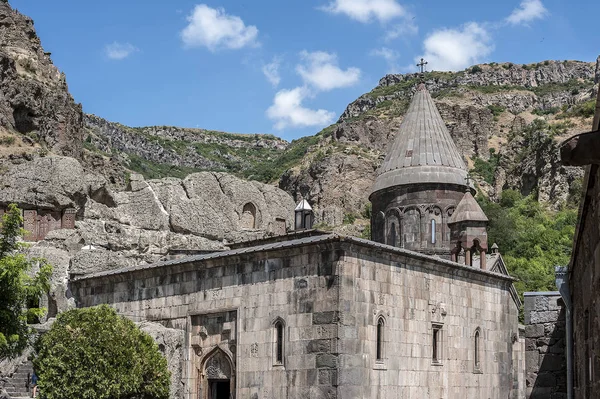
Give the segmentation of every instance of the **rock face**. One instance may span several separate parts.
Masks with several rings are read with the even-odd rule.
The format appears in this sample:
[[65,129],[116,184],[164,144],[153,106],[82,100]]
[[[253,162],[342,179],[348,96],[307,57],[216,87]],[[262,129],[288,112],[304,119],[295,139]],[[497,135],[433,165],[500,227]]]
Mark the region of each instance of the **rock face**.
[[[283,152],[288,146],[288,142],[269,135],[243,135],[197,129],[160,126],[137,128],[132,128],[108,121],[94,115],[86,115],[84,119],[87,131],[86,144],[89,148],[108,153],[119,152],[124,154],[127,163],[127,157],[140,158],[155,164],[161,164],[203,170],[227,170],[233,172],[239,172],[250,167],[254,164]],[[136,165],[129,164],[134,170]]]
[[65,76],[52,64],[49,53],[45,52],[35,32],[31,19],[11,9],[7,2],[0,0],[0,126],[10,131],[16,131],[42,143],[55,153],[80,158],[82,149],[82,113],[81,106],[75,103],[68,91]]
[[184,338],[185,330],[179,329],[167,328],[158,323],[146,322],[142,322],[137,324],[141,330],[149,335],[154,339],[163,355],[167,360],[169,370],[171,373],[170,399],[182,398],[184,393],[182,382],[184,359]]
[[[593,82],[600,66],[600,59],[596,63],[547,61],[532,65],[500,64],[481,65],[456,73],[433,72],[424,74],[424,80],[455,142],[472,169],[476,158],[490,163],[490,150],[500,159],[494,167],[494,182],[487,182],[474,171],[475,178],[484,192],[494,199],[498,199],[503,189],[516,189],[525,195],[534,194],[542,201],[558,206],[567,199],[584,174],[580,168],[566,168],[559,164],[556,144],[564,137],[590,129],[591,118],[569,117],[567,111],[578,104],[594,100],[598,85]],[[420,76],[416,74],[388,75],[381,79],[378,86],[349,105],[336,125],[328,128],[332,133],[312,148],[299,166],[288,171],[280,180],[280,187],[296,196],[302,196],[310,201],[317,212],[317,221],[334,226],[339,224],[342,215],[360,215],[367,203],[375,172],[386,150],[387,144],[392,142]],[[543,118],[547,125],[525,138],[535,118]],[[365,174],[363,179],[356,179],[356,175],[342,173],[349,165]],[[319,153],[326,156],[314,156]]]
[[0,204],[16,203],[23,209],[37,210],[39,215],[44,211],[59,211],[69,208],[75,209],[75,228],[49,231],[44,239],[31,247],[31,257],[45,257],[54,267],[51,292],[48,305],[50,316],[73,305],[68,294],[68,283],[70,276],[154,262],[183,254],[225,249],[228,243],[283,233],[292,227],[294,203],[289,195],[276,187],[256,182],[245,181],[225,173],[205,172],[189,175],[183,180],[173,178],[145,181],[141,175],[132,174],[127,191],[114,191],[102,176],[85,171],[78,161],[71,157],[50,156],[12,164],[0,175]]

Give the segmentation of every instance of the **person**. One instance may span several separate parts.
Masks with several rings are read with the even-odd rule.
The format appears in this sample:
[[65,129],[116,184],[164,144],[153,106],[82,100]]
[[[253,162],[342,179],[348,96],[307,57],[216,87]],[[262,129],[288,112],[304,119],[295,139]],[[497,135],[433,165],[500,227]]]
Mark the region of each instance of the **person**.
[[32,389],[32,397],[35,398],[37,393],[37,384],[38,378],[34,369],[32,373],[31,379],[33,391]]

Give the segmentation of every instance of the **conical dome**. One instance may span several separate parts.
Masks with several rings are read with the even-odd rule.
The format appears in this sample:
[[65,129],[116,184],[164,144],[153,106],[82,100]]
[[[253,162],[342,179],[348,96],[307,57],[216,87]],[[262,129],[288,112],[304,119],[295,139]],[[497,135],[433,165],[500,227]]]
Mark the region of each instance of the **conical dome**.
[[435,183],[462,185],[466,187],[467,168],[440,114],[424,84],[420,84],[412,99],[410,106],[383,163],[380,168],[373,188],[372,193],[395,186],[410,184]]
[[452,215],[448,221],[448,224],[451,224],[466,221],[484,222],[488,222],[488,219],[479,205],[470,192],[469,190],[465,194]]

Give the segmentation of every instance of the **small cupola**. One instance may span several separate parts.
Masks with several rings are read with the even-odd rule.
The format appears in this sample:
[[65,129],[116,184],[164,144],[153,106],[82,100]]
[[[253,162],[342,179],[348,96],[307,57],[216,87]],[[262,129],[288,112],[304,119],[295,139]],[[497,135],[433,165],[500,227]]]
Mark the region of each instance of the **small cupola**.
[[314,216],[312,208],[306,199],[302,199],[297,205],[295,209],[295,230],[312,229],[313,224],[314,220]]
[[448,221],[448,225],[450,229],[451,251],[451,259],[456,262],[464,249],[464,254],[465,264],[469,266],[473,266],[473,258],[478,252],[480,257],[480,268],[486,269],[486,253],[488,252],[487,231],[487,227],[488,219],[479,205],[468,189],[454,212]]

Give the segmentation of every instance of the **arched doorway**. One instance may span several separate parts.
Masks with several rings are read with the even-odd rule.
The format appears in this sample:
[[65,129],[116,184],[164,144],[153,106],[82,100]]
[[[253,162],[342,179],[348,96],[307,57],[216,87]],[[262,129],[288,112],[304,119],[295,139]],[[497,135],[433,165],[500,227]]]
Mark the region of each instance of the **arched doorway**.
[[203,368],[203,381],[202,386],[204,393],[198,396],[203,399],[231,399],[235,398],[234,391],[235,384],[234,380],[232,363],[228,355],[219,348],[217,348],[210,354],[209,354]]

